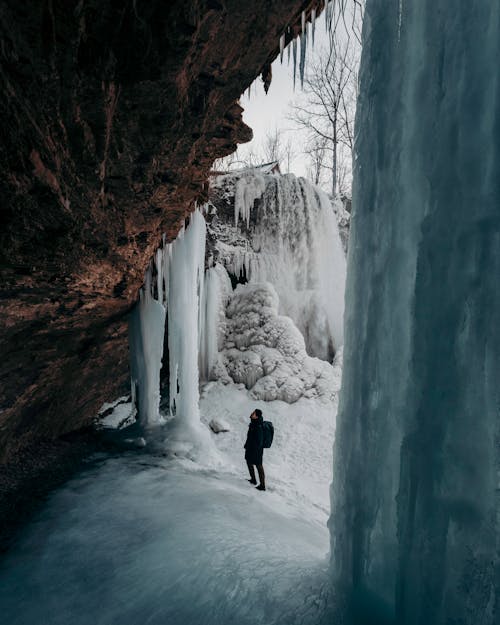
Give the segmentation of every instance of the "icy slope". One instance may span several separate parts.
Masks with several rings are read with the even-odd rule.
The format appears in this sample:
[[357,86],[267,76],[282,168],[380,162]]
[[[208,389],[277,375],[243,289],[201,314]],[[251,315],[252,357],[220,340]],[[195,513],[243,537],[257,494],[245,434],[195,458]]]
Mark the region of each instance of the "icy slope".
[[260,625],[306,623],[317,625],[324,609],[319,596],[325,581],[325,557],[328,547],[326,528],[287,508],[267,499],[243,480],[205,470],[188,471],[171,462],[145,455],[139,458],[109,459],[71,482],[53,496],[8,557],[0,563],[0,603],[3,622],[13,625],[33,625],[39,623],[54,625],[136,625],[143,623],[150,625]]

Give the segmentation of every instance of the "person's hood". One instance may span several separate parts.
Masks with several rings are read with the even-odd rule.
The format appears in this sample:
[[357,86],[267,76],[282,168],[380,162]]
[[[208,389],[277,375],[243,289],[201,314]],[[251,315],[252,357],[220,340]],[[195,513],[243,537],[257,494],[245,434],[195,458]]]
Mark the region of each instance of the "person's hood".
[[250,424],[261,425],[262,425],[264,420],[262,415],[255,420],[254,419],[250,419]]

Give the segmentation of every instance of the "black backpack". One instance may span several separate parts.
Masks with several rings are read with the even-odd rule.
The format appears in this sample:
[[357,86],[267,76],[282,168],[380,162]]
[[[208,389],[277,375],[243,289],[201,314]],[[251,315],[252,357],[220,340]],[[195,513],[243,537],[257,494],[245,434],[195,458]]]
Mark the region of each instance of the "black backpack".
[[274,432],[274,427],[271,421],[263,421],[263,448],[270,448],[272,444],[273,440]]

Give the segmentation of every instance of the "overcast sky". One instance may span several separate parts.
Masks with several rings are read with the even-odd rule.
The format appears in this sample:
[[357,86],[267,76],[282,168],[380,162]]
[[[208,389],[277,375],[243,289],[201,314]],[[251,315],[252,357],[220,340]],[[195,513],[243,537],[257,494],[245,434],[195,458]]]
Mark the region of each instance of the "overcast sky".
[[[244,107],[243,120],[254,130],[254,139],[250,143],[243,145],[239,148],[239,153],[242,157],[251,149],[258,153],[267,133],[277,128],[285,133],[285,139],[290,138],[296,145],[297,156],[291,166],[292,173],[302,176],[306,175],[306,158],[301,152],[304,141],[303,135],[294,128],[294,123],[287,118],[290,111],[290,104],[301,99],[300,79],[297,66],[296,88],[294,92],[293,83],[293,62],[291,57],[289,66],[287,61],[288,53],[286,48],[284,52],[283,64],[280,64],[279,57],[273,64],[272,68],[273,78],[268,94],[264,92],[263,83],[260,77],[252,84],[250,99],[246,92],[240,99],[240,104]],[[316,30],[314,52],[328,45],[328,37],[325,31],[324,22],[320,17],[316,25]],[[311,59],[311,46],[307,47],[306,66]]]

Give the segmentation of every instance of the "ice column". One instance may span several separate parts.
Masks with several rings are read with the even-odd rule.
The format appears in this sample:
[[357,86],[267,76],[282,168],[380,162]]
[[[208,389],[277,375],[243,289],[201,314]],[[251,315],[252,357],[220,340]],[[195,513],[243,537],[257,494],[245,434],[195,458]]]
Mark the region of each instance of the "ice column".
[[181,231],[175,241],[165,247],[163,252],[168,261],[162,264],[168,266],[168,290],[166,290],[165,300],[168,316],[168,334],[170,385],[170,411],[185,421],[191,423],[199,423],[199,411],[198,407],[199,389],[198,357],[200,300],[203,290],[206,228],[204,218],[198,210],[191,214],[189,226]]
[[407,1],[401,14],[399,0],[372,0],[367,3],[357,116],[353,205],[349,247],[343,379],[336,433],[331,515],[332,570],[337,581],[357,596],[357,607],[382,608],[398,625],[494,625],[500,616],[499,548],[500,392],[500,184],[499,80],[500,36],[500,3],[477,0],[455,3],[444,0]]
[[203,296],[201,302],[200,333],[199,362],[201,380],[209,380],[211,371],[215,363],[218,351],[219,314],[221,298],[221,290],[217,270],[213,267],[206,272]]
[[[140,290],[140,300],[130,317],[129,327],[131,372],[133,393],[137,404],[141,423],[146,426],[159,423],[160,379],[163,351],[166,313],[168,317],[168,332],[170,411],[185,423],[199,423],[198,398],[198,386],[199,380],[198,363],[200,328],[205,326],[207,317],[209,324],[214,324],[212,311],[217,292],[213,277],[209,274],[209,291],[204,300],[204,273],[206,228],[204,218],[198,210],[190,215],[190,224],[183,228],[174,242],[167,244],[157,250],[154,260],[146,272],[144,287]],[[213,333],[204,334],[204,341],[207,347],[203,349],[203,358],[207,368],[214,358]]]
[[140,291],[140,300],[130,316],[129,323],[129,339],[132,394],[138,409],[140,423],[145,427],[157,424],[160,420],[159,410],[160,396],[160,371],[162,363],[165,322],[165,309],[163,305],[152,297],[152,267],[150,266],[146,273],[145,285]]

